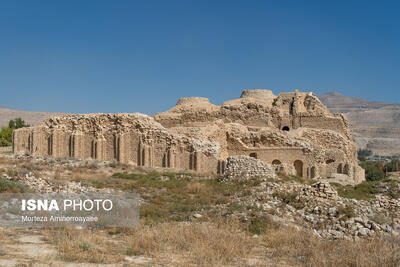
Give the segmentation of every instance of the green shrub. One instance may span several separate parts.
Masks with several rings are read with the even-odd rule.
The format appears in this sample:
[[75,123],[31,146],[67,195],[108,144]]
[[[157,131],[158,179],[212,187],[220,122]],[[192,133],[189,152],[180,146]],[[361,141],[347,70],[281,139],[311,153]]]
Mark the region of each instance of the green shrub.
[[10,120],[9,125],[8,127],[3,127],[0,132],[0,147],[11,146],[12,144],[12,134],[15,129],[23,128],[24,127],[28,127],[29,125],[25,123],[25,121],[20,118],[16,118],[15,120]]
[[391,172],[396,172],[400,171],[400,160],[394,159],[392,160],[390,161],[392,162],[387,163],[384,168],[386,170],[384,171]]
[[337,188],[339,196],[347,198],[351,198],[359,200],[367,200],[373,198],[374,198],[377,193],[381,193],[378,187],[378,182],[372,181],[364,181],[363,183],[353,186],[349,185],[345,186],[338,186]]
[[0,178],[0,193],[19,193],[26,192],[27,190],[25,186],[19,183],[10,181],[3,178]]
[[385,178],[385,174],[383,170],[384,168],[383,164],[380,162],[369,162],[365,161],[360,164],[361,167],[365,169],[366,179],[368,181],[376,181],[381,180]]
[[12,133],[14,129],[6,127],[3,127],[0,132],[0,146],[4,147],[5,146],[11,146],[12,144]]

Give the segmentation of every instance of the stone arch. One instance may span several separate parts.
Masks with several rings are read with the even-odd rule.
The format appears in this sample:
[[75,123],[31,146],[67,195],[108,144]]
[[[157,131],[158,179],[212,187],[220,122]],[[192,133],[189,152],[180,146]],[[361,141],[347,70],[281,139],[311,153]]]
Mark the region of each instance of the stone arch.
[[296,160],[294,163],[294,167],[296,172],[296,176],[301,177],[303,177],[303,165],[304,165],[302,161],[300,160]]
[[290,131],[290,130],[289,126],[284,126],[283,128],[282,126],[282,131]]
[[280,165],[281,163],[281,161],[277,159],[276,159],[272,161],[272,165]]
[[312,179],[316,177],[316,167],[314,166],[312,166],[310,170],[310,178]]
[[257,153],[253,152],[254,153],[250,153],[249,156],[254,158],[257,159],[258,157],[257,158]]
[[340,174],[343,173],[343,165],[341,162],[339,165],[338,163],[337,172],[338,173]]

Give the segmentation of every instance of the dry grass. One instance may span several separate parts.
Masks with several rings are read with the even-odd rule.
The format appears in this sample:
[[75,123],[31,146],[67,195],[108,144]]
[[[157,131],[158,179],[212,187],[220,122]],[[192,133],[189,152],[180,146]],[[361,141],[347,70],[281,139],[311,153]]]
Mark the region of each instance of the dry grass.
[[121,229],[117,228],[112,231],[98,230],[70,230],[62,229],[46,231],[49,241],[55,245],[62,260],[66,261],[100,263],[113,263],[120,262],[125,256],[144,256],[152,258],[156,262],[163,262],[167,259],[173,258],[179,262],[174,265],[187,266],[191,265],[202,266],[244,266],[252,259],[257,258],[266,264],[277,265],[284,262],[291,266],[361,266],[365,267],[380,266],[399,266],[400,260],[400,238],[393,238],[354,241],[342,240],[327,240],[318,238],[309,232],[289,227],[274,228],[256,238],[252,237],[250,233],[243,231],[239,221],[233,220],[220,220],[216,222],[186,223],[172,222],[144,226],[138,229]]
[[210,191],[210,186],[206,184],[198,182],[194,182],[186,185],[185,191],[190,194],[205,194],[209,189]]
[[156,226],[146,226],[127,237],[128,243],[128,253],[135,255],[145,255],[155,257],[161,254],[166,253],[180,256],[186,259],[190,263],[203,266],[213,266],[232,263],[232,262],[246,259],[250,251],[257,243],[241,230],[237,222],[232,221],[228,223],[170,223],[160,224]]
[[55,245],[60,257],[63,261],[70,262],[107,263],[115,263],[122,260],[121,249],[118,244],[114,242],[107,234],[100,230],[96,231],[68,229],[58,229],[46,231],[47,240]]
[[250,252],[257,242],[241,229],[238,221],[230,221],[226,223],[221,221],[217,223],[164,223],[130,230],[122,229],[113,232],[100,230],[87,230],[59,229],[46,231],[48,241],[55,245],[61,259],[65,261],[99,263],[115,263],[122,260],[125,256],[142,255],[158,260],[168,258],[172,255],[180,261],[182,265],[193,264],[200,266],[217,266],[243,262],[248,258]]
[[15,160],[9,158],[1,157],[0,158],[0,165],[10,165],[15,163]]
[[367,267],[371,266],[399,266],[400,262],[400,239],[397,238],[368,240],[356,241],[358,242],[343,240],[326,240],[320,239],[305,231],[299,231],[293,228],[286,228],[288,229],[272,232],[264,237],[266,245],[272,252],[272,257],[277,260],[281,260],[284,257],[290,259],[295,264],[299,264],[307,266],[363,266]]

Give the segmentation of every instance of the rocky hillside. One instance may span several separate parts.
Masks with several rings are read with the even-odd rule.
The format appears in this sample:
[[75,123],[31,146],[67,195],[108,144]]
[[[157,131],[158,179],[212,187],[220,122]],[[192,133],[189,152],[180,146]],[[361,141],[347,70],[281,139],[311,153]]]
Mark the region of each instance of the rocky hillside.
[[350,119],[352,132],[356,139],[357,146],[361,148],[367,148],[373,150],[376,154],[385,155],[389,155],[400,154],[400,104],[391,104],[380,102],[375,102],[357,98],[348,97],[336,92],[319,95],[319,99],[329,108],[331,112],[340,113],[344,113]]
[[36,125],[43,121],[44,120],[53,116],[58,116],[64,113],[54,112],[46,112],[24,111],[16,110],[0,107],[0,127],[2,127],[7,126],[10,120],[20,117],[21,118],[31,125]]

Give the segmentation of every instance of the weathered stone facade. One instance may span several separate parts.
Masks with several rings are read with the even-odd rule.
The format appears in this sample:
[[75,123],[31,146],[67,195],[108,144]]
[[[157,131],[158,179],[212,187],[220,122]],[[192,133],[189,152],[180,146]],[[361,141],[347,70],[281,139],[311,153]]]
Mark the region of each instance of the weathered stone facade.
[[223,174],[227,157],[237,155],[249,155],[274,166],[275,170],[307,178],[326,178],[338,173],[347,176],[351,183],[358,183],[364,180],[364,173],[357,163],[357,153],[353,138],[349,131],[349,122],[343,115],[330,113],[314,94],[297,92],[283,93],[276,96],[269,90],[245,90],[240,98],[226,102],[219,106],[211,104],[206,97],[181,98],[173,108],[166,112],[158,113],[154,118],[141,114],[97,114],[69,115],[48,119],[39,126],[19,129],[14,132],[13,150],[15,154],[30,153],[36,155],[60,157],[93,158],[103,160],[113,160],[145,166],[152,166],[192,170],[203,173]]

